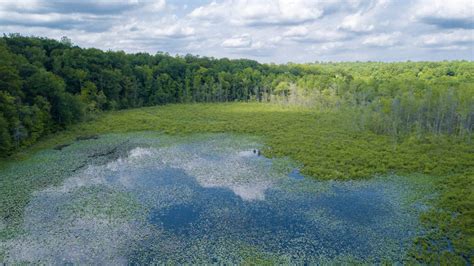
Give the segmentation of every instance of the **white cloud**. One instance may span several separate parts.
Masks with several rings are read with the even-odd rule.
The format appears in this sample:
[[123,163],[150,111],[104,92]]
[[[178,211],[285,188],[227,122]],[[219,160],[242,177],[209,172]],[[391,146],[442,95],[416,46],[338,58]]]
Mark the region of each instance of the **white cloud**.
[[345,32],[335,29],[330,26],[322,28],[317,22],[312,24],[300,25],[287,27],[285,31],[282,33],[281,37],[287,39],[299,42],[304,42],[308,43],[317,42],[317,43],[324,42],[332,42],[344,39],[348,36]]
[[374,29],[374,25],[368,22],[366,17],[362,15],[364,14],[359,13],[355,13],[357,14],[352,14],[345,17],[344,18],[339,28],[345,30],[359,33],[368,32],[372,31]]
[[146,39],[148,38],[152,40],[157,38],[180,39],[191,37],[195,35],[196,29],[191,24],[184,20],[179,19],[178,16],[162,14],[157,15],[153,14],[149,14],[148,17],[141,17],[131,16],[126,23],[119,24],[110,32],[117,32],[124,36],[130,37],[135,39],[139,39],[141,38]]
[[232,38],[227,39],[222,42],[222,46],[226,48],[246,48],[251,47],[252,43],[252,39],[251,38],[248,34],[244,34],[244,35],[237,36],[233,36]]
[[308,35],[309,31],[307,27],[303,26],[294,26],[296,27],[292,27],[285,32],[284,31],[283,36],[288,37],[303,37]]
[[[183,54],[190,53],[215,57],[250,58],[265,62],[303,62],[319,60],[391,60],[474,59],[472,21],[473,0],[453,0],[449,1],[433,0],[294,0],[206,0],[202,1],[130,0],[123,1],[97,0],[24,0],[18,1],[0,0],[0,33],[18,33],[57,38],[68,36],[79,46],[135,52],[142,51],[153,53],[160,51]],[[391,49],[377,49],[390,45]]]
[[339,40],[346,38],[346,33],[335,30],[318,30],[320,29],[312,31],[308,35],[308,39],[309,41],[320,42],[331,42]]
[[315,44],[310,46],[307,50],[313,52],[317,54],[329,53],[334,52],[334,51],[343,47],[344,47],[344,43],[342,42],[326,42],[328,43],[319,44]]
[[366,37],[362,43],[366,45],[372,46],[387,47],[395,45],[399,43],[400,42],[399,37],[400,39],[401,33],[399,32],[394,32],[396,33],[386,34],[379,34],[371,36]]
[[0,11],[5,10],[3,11],[14,10],[20,11],[18,10],[27,11],[32,11],[37,10],[40,6],[40,5],[39,1],[35,0],[12,1],[6,1],[2,0],[1,2],[0,0]]
[[413,19],[419,21],[445,28],[474,28],[474,0],[457,0],[453,1],[437,0],[421,0],[416,6],[415,4]]
[[321,50],[327,51],[330,50],[339,48],[344,46],[344,43],[342,42],[330,42],[325,44],[324,43],[321,47],[320,45]]
[[222,5],[219,5],[214,1],[208,5],[198,7],[192,11],[189,15],[190,17],[194,18],[203,19],[207,19],[212,20],[217,18],[222,17],[223,14],[220,14],[226,10],[222,10]]
[[35,13],[29,14],[28,13],[24,14],[17,12],[5,11],[1,11],[0,9],[0,17],[2,17],[6,20],[11,21],[16,23],[17,22],[22,20],[26,20],[29,23],[34,24],[38,24],[54,22],[59,22],[64,19],[67,18],[75,19],[78,16],[71,17],[61,14],[56,13],[36,14]]
[[196,8],[190,14],[191,18],[207,20],[218,20],[222,19],[229,20],[232,24],[239,25],[287,25],[301,23],[317,19],[323,14],[323,10],[318,2],[303,0],[279,0],[275,1],[267,0],[258,1],[240,0],[229,0],[218,3],[214,1],[207,5]]
[[439,48],[446,47],[458,47],[462,46],[467,47],[471,47],[473,50],[474,38],[474,30],[467,30],[462,29],[458,30],[455,30],[447,32],[436,33],[430,34],[426,34],[420,37],[418,44],[422,46],[435,47]]
[[[345,16],[337,29],[358,33],[367,33],[371,32],[375,30],[375,25],[386,24],[390,24],[386,17],[384,17],[384,12],[390,11],[389,7],[392,3],[392,0],[373,0],[364,6],[364,8],[360,8],[354,12],[351,13]],[[397,6],[392,5],[391,8],[398,8]],[[394,13],[392,10],[388,15]]]
[[164,11],[167,6],[166,0],[129,0],[131,1],[129,2],[134,1],[135,5],[141,6],[141,8],[140,12],[151,13],[155,12],[159,12]]
[[174,24],[176,25],[164,26],[160,27],[162,28],[157,28],[152,31],[153,35],[155,36],[176,37],[178,38],[190,36],[194,34],[195,32],[194,28],[187,26],[182,26],[178,25]]

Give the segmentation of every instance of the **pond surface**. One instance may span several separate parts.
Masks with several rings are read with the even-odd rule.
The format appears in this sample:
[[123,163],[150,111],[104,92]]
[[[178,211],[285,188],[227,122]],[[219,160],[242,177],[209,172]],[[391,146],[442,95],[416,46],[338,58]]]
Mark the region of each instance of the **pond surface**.
[[269,159],[260,155],[261,141],[257,138],[222,134],[185,137],[173,137],[151,133],[107,135],[95,140],[79,141],[59,151],[50,150],[37,154],[29,167],[39,166],[37,174],[40,179],[42,167],[63,169],[64,180],[56,185],[35,192],[26,209],[22,224],[22,233],[2,243],[6,262],[83,263],[116,264],[141,263],[211,263],[272,262],[279,263],[342,262],[365,262],[402,261],[415,236],[419,234],[418,216],[421,205],[413,199],[417,187],[406,178],[395,176],[378,177],[361,181],[318,181],[301,175],[296,164],[285,158]]

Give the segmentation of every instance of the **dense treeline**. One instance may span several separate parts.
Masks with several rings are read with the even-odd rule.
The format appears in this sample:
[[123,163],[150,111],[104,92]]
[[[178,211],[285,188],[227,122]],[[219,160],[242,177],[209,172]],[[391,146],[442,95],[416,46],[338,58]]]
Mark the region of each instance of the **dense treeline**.
[[474,123],[474,62],[459,61],[457,62],[435,62],[377,63],[353,63],[327,64],[318,66],[326,71],[325,74],[298,76],[295,81],[284,86],[290,96],[283,100],[325,108],[354,107],[359,115],[355,116],[359,126],[366,127],[378,133],[389,134],[396,136],[412,133],[454,134],[464,136],[470,136],[472,132]]
[[250,60],[217,59],[190,55],[174,57],[163,53],[152,55],[145,53],[130,54],[94,49],[85,49],[75,46],[66,37],[59,41],[44,38],[28,37],[15,34],[0,38],[0,155],[8,155],[19,147],[32,144],[41,136],[58,130],[102,111],[174,103],[241,101],[259,101],[306,105],[323,109],[349,109],[354,112],[357,125],[379,133],[396,135],[416,133],[454,134],[464,136],[472,134],[474,120],[474,63],[466,61],[444,62],[368,63],[332,63],[269,65]]

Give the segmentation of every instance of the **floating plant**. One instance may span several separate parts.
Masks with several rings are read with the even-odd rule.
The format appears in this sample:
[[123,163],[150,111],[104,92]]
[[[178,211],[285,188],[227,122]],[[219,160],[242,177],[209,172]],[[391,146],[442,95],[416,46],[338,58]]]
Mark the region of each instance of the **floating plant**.
[[388,176],[359,181],[318,181],[302,176],[297,169],[297,165],[285,158],[270,159],[260,155],[261,143],[256,137],[222,134],[173,137],[150,132],[146,133],[114,134],[79,141],[64,147],[41,152],[29,160],[21,170],[3,174],[25,174],[34,179],[46,178],[54,172],[58,182],[33,193],[22,215],[17,217],[17,223],[0,221],[0,230],[17,229],[10,237],[0,238],[5,262],[81,263],[240,263],[253,261],[281,263],[340,262],[403,262],[414,237],[419,233],[418,216],[423,201],[421,197],[414,197],[419,187],[405,178]]

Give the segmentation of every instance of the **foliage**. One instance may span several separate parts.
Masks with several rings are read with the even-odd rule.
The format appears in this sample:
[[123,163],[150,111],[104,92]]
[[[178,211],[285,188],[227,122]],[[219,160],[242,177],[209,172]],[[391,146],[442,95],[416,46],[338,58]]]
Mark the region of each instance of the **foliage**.
[[[288,156],[301,163],[304,174],[324,179],[368,178],[374,175],[395,172],[399,174],[421,173],[444,178],[440,188],[440,197],[424,222],[432,229],[426,239],[420,238],[414,256],[422,261],[441,262],[450,255],[463,261],[472,260],[473,234],[472,194],[474,177],[472,135],[474,124],[474,63],[466,61],[441,62],[367,63],[333,63],[268,65],[249,60],[218,59],[188,55],[174,57],[161,53],[153,55],[142,53],[134,54],[78,48],[65,39],[61,42],[43,38],[9,35],[0,39],[0,156],[4,157],[16,153],[7,160],[22,158],[22,150],[45,137],[26,153],[57,144],[63,144],[80,135],[145,130],[157,130],[172,134],[183,134],[197,132],[233,132],[265,136],[266,146],[264,153],[269,156]],[[53,172],[50,180],[2,180],[2,193],[8,196],[8,201],[16,204],[12,215],[19,215],[33,190],[58,181]],[[229,101],[270,102],[284,104],[206,104],[172,105],[109,112],[88,123],[78,123],[103,111],[176,103],[225,102]],[[430,247],[433,241],[445,246],[438,251]]]
[[349,108],[358,115],[353,118],[358,128],[398,138],[413,134],[447,134],[470,137],[474,124],[474,63],[466,61],[440,62],[371,63],[333,63],[270,65],[243,59],[238,60],[218,59],[188,55],[173,57],[163,53],[152,55],[144,53],[131,54],[93,49],[85,49],[75,46],[66,37],[62,41],[11,34],[0,39],[0,113],[6,121],[7,129],[0,130],[3,156],[10,154],[19,148],[31,145],[40,137],[95,115],[102,111],[174,103],[248,101],[272,102],[308,106],[321,110],[335,110]]
[[434,208],[426,212],[422,215],[421,219],[427,231],[425,235],[421,236],[415,240],[415,246],[411,253],[414,259],[418,260],[418,262],[427,262],[431,264],[453,265],[451,264],[462,265],[474,262],[474,213],[474,174],[472,168],[467,173],[450,176],[440,182],[440,189],[441,197],[433,202]]
[[[208,132],[231,132],[264,136],[266,147],[264,154],[268,156],[288,156],[302,164],[302,172],[308,175],[324,179],[368,178],[374,175],[394,172],[398,174],[408,174],[419,173],[443,177],[440,200],[434,203],[437,208],[432,210],[427,217],[433,217],[425,222],[434,228],[448,228],[453,232],[440,235],[455,242],[453,257],[462,254],[470,254],[466,250],[472,249],[472,203],[474,156],[472,144],[468,144],[462,138],[444,135],[433,135],[420,138],[414,137],[396,141],[391,136],[379,135],[367,130],[361,131],[354,124],[352,111],[324,112],[302,107],[271,104],[243,103],[233,104],[202,104],[172,105],[108,112],[92,121],[71,126],[68,130],[54,134],[22,153],[17,153],[12,159],[20,159],[35,151],[74,141],[78,136],[116,132],[126,132],[150,130],[179,135],[191,133]],[[35,187],[29,186],[44,186],[56,179],[51,179],[30,183],[24,195],[17,188],[25,186],[16,181],[11,183],[15,189],[8,185],[3,186],[8,192],[9,200],[14,201],[17,196],[27,197]],[[427,261],[434,253],[429,250],[429,255],[424,251],[416,256]],[[434,218],[450,213],[456,213],[449,220]],[[428,235],[430,241],[440,234]],[[28,201],[25,197],[24,204]]]

